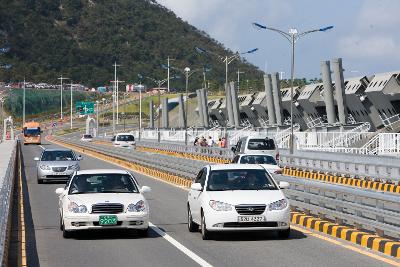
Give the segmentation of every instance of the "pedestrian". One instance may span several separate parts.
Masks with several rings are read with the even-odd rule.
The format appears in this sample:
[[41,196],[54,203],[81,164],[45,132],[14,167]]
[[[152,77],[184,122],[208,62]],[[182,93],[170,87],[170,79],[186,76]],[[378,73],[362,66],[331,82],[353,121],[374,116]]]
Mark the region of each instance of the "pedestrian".
[[217,145],[220,149],[222,146],[221,147],[222,141],[221,137],[220,139],[219,137],[217,144]]
[[198,146],[199,144],[199,137],[195,137],[194,144],[194,146]]
[[213,147],[215,143],[211,136],[210,135],[207,141],[207,146],[209,147]]
[[207,142],[205,138],[204,137],[204,136],[201,137],[200,146],[205,147],[207,146]]
[[221,141],[221,148],[226,148],[226,139],[224,136]]

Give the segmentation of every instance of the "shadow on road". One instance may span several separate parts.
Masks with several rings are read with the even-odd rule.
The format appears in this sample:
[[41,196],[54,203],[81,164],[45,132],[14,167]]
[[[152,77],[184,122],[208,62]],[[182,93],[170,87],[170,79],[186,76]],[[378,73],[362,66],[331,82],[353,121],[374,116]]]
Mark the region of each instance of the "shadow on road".
[[108,229],[97,230],[79,231],[75,232],[71,238],[71,239],[82,240],[101,240],[124,239],[139,239],[156,238],[160,238],[160,236],[150,228],[147,237],[140,236],[140,234],[134,230],[130,231],[124,230],[112,229],[106,230]]
[[290,237],[286,239],[282,239],[278,237],[277,233],[273,231],[253,232],[228,232],[214,233],[212,240],[221,241],[234,241],[232,242],[239,241],[266,241],[270,240],[273,241],[280,240],[284,241],[287,240],[291,240],[302,239],[307,238],[307,236],[301,232],[293,229],[291,229]]

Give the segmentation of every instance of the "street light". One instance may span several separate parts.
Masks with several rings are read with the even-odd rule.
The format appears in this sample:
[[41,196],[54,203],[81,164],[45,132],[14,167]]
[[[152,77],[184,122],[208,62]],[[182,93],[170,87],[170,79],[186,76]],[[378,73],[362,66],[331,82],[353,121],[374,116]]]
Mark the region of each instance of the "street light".
[[291,122],[290,123],[291,130],[289,146],[290,148],[290,154],[293,154],[293,138],[294,134],[293,129],[293,94],[294,78],[295,56],[295,45],[298,40],[302,37],[311,33],[318,32],[324,32],[330,30],[335,26],[329,26],[321,28],[306,31],[299,33],[296,28],[290,28],[288,33],[278,29],[270,27],[257,23],[251,23],[256,29],[265,30],[270,30],[278,33],[283,36],[287,40],[288,40],[291,46],[291,97],[290,118]]
[[[139,137],[138,135],[139,141],[141,140],[141,136],[142,120],[142,90],[144,86],[143,87],[142,82],[143,76],[140,74],[138,74],[139,82],[139,125],[138,123],[139,131]],[[168,73],[168,92],[169,90],[169,71]],[[169,56],[168,58],[168,66],[169,64]]]
[[62,76],[61,74],[60,78],[58,78],[60,81],[60,90],[61,94],[60,99],[60,118],[62,122],[63,118],[63,96],[62,98],[63,94],[63,80],[66,80],[70,78],[62,77]]

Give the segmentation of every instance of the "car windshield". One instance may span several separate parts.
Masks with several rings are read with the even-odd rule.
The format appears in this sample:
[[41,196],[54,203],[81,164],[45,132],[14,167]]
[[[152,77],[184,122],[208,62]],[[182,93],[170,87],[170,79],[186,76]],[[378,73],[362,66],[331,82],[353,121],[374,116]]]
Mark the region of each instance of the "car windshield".
[[264,164],[277,165],[277,163],[275,159],[272,156],[268,155],[247,155],[241,157],[240,162],[242,164]]
[[139,193],[138,189],[132,178],[129,174],[124,174],[109,173],[105,174],[83,174],[74,176],[69,189],[69,194],[75,194],[98,193]]
[[86,135],[86,134],[82,136],[85,138],[92,138],[92,136],[90,135]]
[[41,161],[76,161],[75,155],[74,155],[72,151],[44,151],[41,158]]
[[260,170],[250,169],[246,170],[239,169],[241,170],[217,170],[211,171],[207,183],[207,191],[219,191],[242,190],[277,190],[277,187],[271,178],[265,170]]
[[40,135],[40,128],[24,128],[24,131],[23,132],[25,136],[36,136]]
[[276,147],[273,139],[269,139],[265,138],[267,139],[250,139],[248,143],[248,149],[251,150],[274,150]]
[[132,135],[118,135],[116,140],[119,141],[134,141],[134,136]]

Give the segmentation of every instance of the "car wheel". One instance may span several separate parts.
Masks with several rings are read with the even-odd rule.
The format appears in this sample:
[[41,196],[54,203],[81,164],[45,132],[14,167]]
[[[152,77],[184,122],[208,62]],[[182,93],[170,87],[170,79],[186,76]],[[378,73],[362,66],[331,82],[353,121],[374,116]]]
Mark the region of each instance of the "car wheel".
[[290,228],[283,230],[279,230],[278,233],[279,238],[285,239],[289,238],[290,234]]
[[138,231],[138,235],[141,237],[147,237],[149,233],[149,228],[144,229],[136,230]]
[[63,231],[63,224],[61,216],[60,215],[59,226],[60,231]]
[[190,208],[190,207],[188,204],[187,210],[188,224],[188,228],[189,232],[194,232],[198,231],[198,226],[197,224],[193,222],[192,216]]
[[68,231],[64,229],[66,228],[64,226],[62,227],[63,237],[67,239],[67,238],[71,238],[73,236],[73,232],[72,231]]
[[207,229],[207,227],[205,221],[205,217],[203,213],[202,212],[201,221],[201,229],[202,239],[205,240],[209,240],[211,238],[211,234]]

